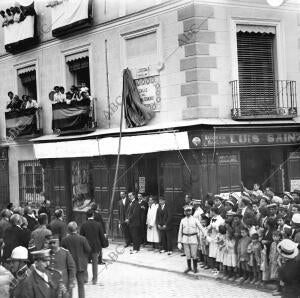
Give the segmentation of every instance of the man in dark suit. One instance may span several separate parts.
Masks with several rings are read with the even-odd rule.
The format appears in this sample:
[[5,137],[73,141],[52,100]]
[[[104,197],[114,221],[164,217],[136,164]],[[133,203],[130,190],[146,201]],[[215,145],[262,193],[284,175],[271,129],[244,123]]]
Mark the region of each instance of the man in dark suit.
[[13,249],[19,246],[24,246],[26,249],[28,246],[28,238],[27,238],[25,233],[21,227],[22,221],[21,216],[18,214],[13,214],[10,219],[12,226],[7,228],[4,234],[4,242],[3,255],[3,259],[4,261],[8,259],[11,255]]
[[128,247],[132,242],[131,236],[130,234],[129,227],[128,223],[125,222],[126,216],[126,214],[130,201],[127,197],[126,193],[124,192],[120,192],[120,196],[121,198],[118,203],[119,215],[119,229],[121,229],[125,240],[125,247]]
[[131,237],[132,237],[133,245],[133,251],[132,249],[130,253],[137,253],[140,249],[140,233],[141,219],[140,206],[133,193],[132,192],[128,194],[130,202],[126,213],[125,222],[128,224]]
[[69,250],[75,262],[76,266],[76,276],[78,288],[78,298],[85,298],[84,281],[85,273],[87,270],[88,259],[91,249],[89,244],[86,238],[78,234],[78,227],[75,221],[68,223],[68,234],[62,241],[61,246]]
[[31,232],[36,228],[37,228],[39,224],[37,218],[33,215],[33,211],[31,207],[30,206],[26,206],[24,209],[24,216],[27,220],[28,224],[28,228]]
[[172,213],[170,209],[166,204],[165,198],[161,197],[160,196],[159,203],[160,205],[157,211],[157,222],[158,228],[161,232],[161,234],[162,250],[159,252],[161,253],[168,251],[168,255],[171,255],[173,250],[172,245],[172,228],[173,230],[172,223]]
[[[94,220],[101,224],[105,237],[107,237],[106,232],[106,227],[104,221],[100,212],[99,210],[98,212],[98,207],[96,203],[95,202],[91,204],[91,210],[93,210]],[[98,262],[99,264],[105,264],[102,259],[102,247],[99,253]]]
[[147,227],[146,223],[147,217],[148,207],[148,203],[141,193],[139,193],[138,196],[138,200],[141,210],[141,223],[140,234],[141,244],[144,245],[146,244],[147,240]]
[[47,223],[48,225],[51,221],[51,215],[50,206],[51,204],[49,200],[44,200],[43,204],[42,205],[38,211],[38,215],[42,214],[43,213],[47,214],[48,219]]
[[64,215],[62,208],[57,210],[55,210],[55,219],[52,220],[50,224],[50,230],[51,230],[53,235],[57,235],[59,236],[59,240],[61,243],[61,241],[66,235],[67,230],[67,226],[63,219]]
[[10,215],[11,215],[9,210],[7,209],[3,209],[1,213],[0,228],[0,246],[1,248],[4,240],[4,238],[5,232],[7,228],[11,227],[11,224],[9,220]]
[[91,209],[87,211],[87,221],[81,226],[80,233],[83,236],[87,239],[91,248],[92,268],[93,276],[92,280],[93,284],[97,284],[98,274],[98,261],[99,253],[102,248],[105,244],[105,237],[104,232],[101,225],[96,221],[95,222],[93,210],[92,211]]

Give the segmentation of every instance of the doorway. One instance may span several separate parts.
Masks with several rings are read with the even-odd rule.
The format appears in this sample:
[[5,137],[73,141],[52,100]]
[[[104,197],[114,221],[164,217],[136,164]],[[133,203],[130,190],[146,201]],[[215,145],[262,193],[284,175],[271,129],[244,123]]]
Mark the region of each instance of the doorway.
[[271,169],[271,155],[270,150],[264,149],[248,149],[241,152],[241,173],[242,181],[248,189],[252,189],[254,184],[255,183],[259,183],[262,189],[270,185],[270,178],[269,180]]

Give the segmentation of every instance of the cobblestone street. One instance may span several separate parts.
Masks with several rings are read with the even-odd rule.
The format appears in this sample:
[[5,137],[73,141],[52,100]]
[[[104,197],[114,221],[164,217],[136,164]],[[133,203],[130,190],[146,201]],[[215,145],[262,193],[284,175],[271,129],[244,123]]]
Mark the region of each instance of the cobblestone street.
[[[111,297],[153,297],[203,297],[207,298],[212,297],[271,297],[271,294],[252,288],[241,287],[233,284],[217,281],[213,276],[209,276],[210,272],[201,270],[197,276],[193,274],[189,275],[185,275],[181,273],[185,267],[185,258],[181,257],[178,253],[174,253],[171,257],[157,253],[150,252],[146,249],[135,255],[130,255],[127,249],[120,255],[115,263],[112,263],[105,268],[104,266],[99,267],[99,276],[97,285],[92,285],[90,281],[86,286],[86,298]],[[117,248],[112,246],[109,250],[105,250],[104,255],[105,259],[107,259],[108,254]],[[91,265],[89,265],[89,280],[91,280]],[[75,289],[73,297],[77,297],[77,291]],[[157,265],[155,269],[154,263],[160,263],[161,267]],[[165,264],[167,268],[162,268]]]

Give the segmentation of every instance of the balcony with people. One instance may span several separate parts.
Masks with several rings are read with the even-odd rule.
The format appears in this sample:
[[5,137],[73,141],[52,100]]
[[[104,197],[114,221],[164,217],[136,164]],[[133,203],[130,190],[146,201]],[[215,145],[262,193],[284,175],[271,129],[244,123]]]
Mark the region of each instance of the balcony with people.
[[8,95],[9,99],[6,106],[5,118],[6,124],[6,135],[7,139],[12,140],[22,136],[33,136],[41,133],[40,122],[40,108],[36,100],[35,100],[29,95],[23,95],[21,98],[16,94],[9,90]]
[[236,80],[230,82],[232,93],[232,103],[231,116],[233,120],[270,119],[291,119],[297,116],[296,91],[296,82],[289,80]]
[[65,93],[64,87],[60,86],[55,86],[49,94],[49,98],[52,104],[52,128],[54,133],[59,135],[74,134],[86,133],[90,132],[95,131],[97,124],[95,114],[95,99],[92,99],[89,93],[89,89],[84,82],[80,87],[73,85],[68,92]]

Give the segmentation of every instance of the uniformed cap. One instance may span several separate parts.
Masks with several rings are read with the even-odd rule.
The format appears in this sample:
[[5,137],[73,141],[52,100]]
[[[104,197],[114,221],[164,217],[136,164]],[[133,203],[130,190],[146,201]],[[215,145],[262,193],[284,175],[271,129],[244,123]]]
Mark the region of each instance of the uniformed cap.
[[272,203],[272,204],[267,205],[267,208],[276,208],[277,206],[277,204],[276,203]]
[[31,255],[32,253],[34,259],[37,260],[50,260],[50,253],[51,249],[41,249],[43,250],[35,251],[31,252]]
[[214,194],[214,199],[224,200],[224,197],[220,196],[222,195],[217,194],[215,196]]
[[236,212],[231,211],[233,210],[228,210],[230,211],[227,211],[226,215],[229,216],[235,216],[236,214]]
[[241,195],[243,196],[241,198],[244,203],[248,205],[252,204],[252,202],[250,198],[246,196]]
[[189,205],[186,205],[182,208],[184,208],[184,212],[185,211],[189,210],[192,211],[193,207]]
[[49,242],[51,243],[52,242],[59,241],[59,235],[55,234],[54,235],[50,235],[49,238]]

